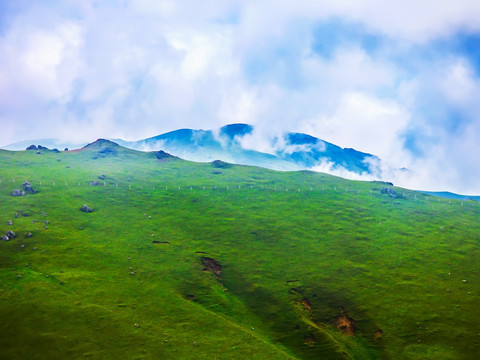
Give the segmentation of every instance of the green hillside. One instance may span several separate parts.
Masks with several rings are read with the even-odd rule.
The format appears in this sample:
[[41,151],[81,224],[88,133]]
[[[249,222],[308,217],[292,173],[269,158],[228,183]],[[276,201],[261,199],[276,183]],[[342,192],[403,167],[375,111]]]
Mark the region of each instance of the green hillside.
[[[0,243],[0,359],[424,359],[477,359],[480,352],[480,205],[476,202],[441,199],[379,183],[355,182],[323,174],[307,172],[281,172],[223,163],[193,163],[155,153],[136,152],[105,141],[98,141],[84,149],[70,152],[0,151],[0,236],[12,230],[17,237]],[[39,192],[16,197],[10,195],[14,189],[24,190],[26,180]],[[94,212],[81,212],[82,205],[88,205]]]

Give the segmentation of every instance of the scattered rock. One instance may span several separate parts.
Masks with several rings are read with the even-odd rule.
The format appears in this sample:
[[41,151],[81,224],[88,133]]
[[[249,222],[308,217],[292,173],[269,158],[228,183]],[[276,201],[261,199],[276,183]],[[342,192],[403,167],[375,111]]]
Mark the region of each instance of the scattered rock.
[[106,156],[117,156],[118,152],[117,149],[112,146],[107,146],[103,148],[95,153],[92,158],[95,159],[108,157]]
[[12,219],[11,221],[10,219],[7,223],[7,225],[13,225]]
[[24,237],[29,238],[30,238],[34,235],[30,232],[27,232],[26,236]]
[[37,146],[33,145],[31,145],[27,147],[26,150],[38,150]]
[[94,212],[92,211],[94,210],[87,205],[83,205],[80,210],[83,212],[88,213]]
[[103,180],[107,179],[106,178],[106,175],[102,174],[103,175],[98,176],[98,179]]
[[99,182],[97,181],[90,181],[90,186],[98,186],[99,184]]
[[37,151],[36,154],[43,154],[39,151]]
[[14,218],[18,218],[19,217],[18,213],[15,213],[14,216]]
[[34,194],[38,193],[38,191],[34,189],[30,182],[25,181],[23,184],[23,188],[25,192],[25,193]]
[[5,235],[0,238],[4,241],[9,241],[15,238],[16,238],[16,234],[12,231],[11,232],[10,230],[5,233]]
[[134,326],[137,328],[139,328],[139,324],[135,323]]
[[15,197],[24,196],[25,194],[25,192],[19,189],[14,189],[11,194],[11,196]]

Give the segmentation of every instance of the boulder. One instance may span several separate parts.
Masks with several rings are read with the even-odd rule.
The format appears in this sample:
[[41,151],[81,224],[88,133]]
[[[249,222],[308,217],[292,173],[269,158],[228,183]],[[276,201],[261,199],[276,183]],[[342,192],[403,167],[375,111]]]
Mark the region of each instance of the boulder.
[[26,150],[38,150],[38,149],[35,145],[31,145],[27,147]]
[[36,194],[38,191],[34,189],[30,182],[25,181],[23,184],[23,186],[25,193],[34,194]]
[[83,212],[88,213],[94,212],[92,211],[94,210],[87,205],[83,205],[80,210]]
[[30,238],[34,235],[30,232],[27,232],[26,237],[26,238]]
[[53,148],[52,151],[56,153],[57,153],[61,152],[56,148]]
[[65,148],[64,151],[67,152],[70,150],[67,148]]
[[103,180],[107,179],[106,178],[106,175],[102,174],[103,175],[98,176],[98,179]]
[[16,238],[16,234],[12,231],[10,231],[10,230],[6,232],[5,236],[9,238],[9,240]]
[[41,145],[39,145],[36,147],[40,150],[50,150],[48,148]]
[[12,219],[11,221],[10,219],[7,223],[7,225],[13,225]]
[[10,238],[8,236],[4,235],[1,237],[1,240],[6,242],[10,240]]
[[19,189],[14,189],[11,194],[11,196],[17,197],[25,195],[25,192]]
[[97,181],[91,181],[90,184],[90,186],[98,186],[99,184],[99,182]]

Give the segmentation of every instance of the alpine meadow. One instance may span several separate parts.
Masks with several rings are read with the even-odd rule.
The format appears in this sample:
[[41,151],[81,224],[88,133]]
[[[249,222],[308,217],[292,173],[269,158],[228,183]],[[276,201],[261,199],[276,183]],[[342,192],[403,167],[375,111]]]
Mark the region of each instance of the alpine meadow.
[[233,165],[222,161],[195,164],[162,152],[142,152],[125,148],[107,140],[98,140],[81,149],[61,152],[48,150],[0,151],[0,254],[0,359],[10,359],[466,359],[476,360],[480,351],[479,304],[480,282],[480,203],[441,198],[397,187],[385,182],[353,181],[310,171],[280,172],[252,166]]

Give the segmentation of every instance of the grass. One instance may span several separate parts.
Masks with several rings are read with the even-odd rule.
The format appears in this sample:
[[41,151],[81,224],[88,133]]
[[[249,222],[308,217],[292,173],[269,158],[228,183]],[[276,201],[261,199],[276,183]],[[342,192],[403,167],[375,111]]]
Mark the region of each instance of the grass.
[[[397,198],[381,192],[386,184],[349,181],[323,174],[304,172],[276,172],[254,167],[201,164],[175,159],[158,160],[154,154],[133,151],[100,141],[79,152],[0,152],[0,234],[13,229],[18,238],[0,244],[0,359],[96,358],[100,359],[476,359],[480,349],[479,314],[480,204],[442,199],[394,187]],[[355,336],[349,336],[338,330],[335,321],[343,312],[355,320]],[[223,266],[219,278],[204,269],[200,257],[210,257]],[[20,197],[9,196],[13,188],[20,188],[26,179],[40,192]],[[92,214],[79,211],[83,203],[95,209]],[[97,179],[99,186],[88,185]],[[25,238],[29,230],[34,237]]]

